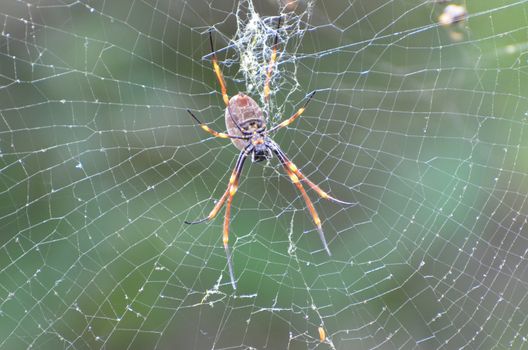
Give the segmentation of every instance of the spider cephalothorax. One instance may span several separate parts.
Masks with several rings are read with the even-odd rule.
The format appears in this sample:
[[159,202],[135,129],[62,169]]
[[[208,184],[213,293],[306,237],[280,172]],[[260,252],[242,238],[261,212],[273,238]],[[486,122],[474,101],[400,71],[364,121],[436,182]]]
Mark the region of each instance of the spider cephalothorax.
[[[223,242],[227,257],[228,265],[232,286],[236,289],[236,285],[228,242],[229,238],[229,222],[232,199],[237,190],[241,171],[246,158],[250,155],[253,162],[259,162],[270,159],[275,154],[293,183],[294,183],[301,193],[319,233],[320,238],[328,255],[331,254],[322,230],[321,221],[314,207],[303,186],[302,181],[311,188],[322,198],[342,204],[353,204],[336,199],[325,192],[303,175],[296,165],[292,163],[278,145],[268,136],[273,132],[290,124],[301,115],[314,95],[315,91],[308,95],[308,99],[303,106],[289,118],[268,130],[262,110],[254,99],[241,92],[234,96],[229,98],[223,76],[214,50],[211,32],[209,32],[213,67],[221,88],[223,100],[226,106],[225,117],[227,133],[216,132],[203,123],[188,109],[189,114],[193,117],[203,130],[217,137],[224,138],[230,138],[233,143],[240,151],[235,167],[231,175],[226,191],[206,218],[192,222],[185,222],[189,224],[199,223],[214,218],[227,200],[223,231]],[[266,79],[264,89],[264,102],[269,102],[270,84],[273,66],[276,60],[277,52],[278,35],[276,35],[271,56],[266,74]],[[277,26],[280,27],[280,18]]]

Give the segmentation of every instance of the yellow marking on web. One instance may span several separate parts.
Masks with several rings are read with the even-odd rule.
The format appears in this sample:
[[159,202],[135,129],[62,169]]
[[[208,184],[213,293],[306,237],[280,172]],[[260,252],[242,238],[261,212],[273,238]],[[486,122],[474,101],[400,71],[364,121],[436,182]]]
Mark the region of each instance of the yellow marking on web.
[[202,124],[201,126],[203,130],[207,132],[211,132],[211,129],[207,126]]
[[324,342],[326,339],[326,333],[323,327],[319,327],[318,329],[320,342]]

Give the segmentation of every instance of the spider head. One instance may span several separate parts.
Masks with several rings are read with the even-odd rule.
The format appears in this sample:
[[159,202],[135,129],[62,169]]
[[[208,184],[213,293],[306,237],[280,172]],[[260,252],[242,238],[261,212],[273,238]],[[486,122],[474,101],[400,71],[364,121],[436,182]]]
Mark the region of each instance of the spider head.
[[258,139],[257,142],[254,142],[254,148],[252,152],[252,162],[259,162],[273,158],[272,157],[272,153],[268,146],[263,142],[261,144]]

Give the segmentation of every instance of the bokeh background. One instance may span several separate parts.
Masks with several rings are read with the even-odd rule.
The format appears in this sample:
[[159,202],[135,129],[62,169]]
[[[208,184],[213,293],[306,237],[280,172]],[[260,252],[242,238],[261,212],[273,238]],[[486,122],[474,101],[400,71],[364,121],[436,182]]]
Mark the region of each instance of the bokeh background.
[[[524,1],[455,1],[467,9],[467,18],[446,28],[437,22],[448,3],[441,1],[261,1],[239,0],[197,1],[167,0],[22,1],[9,0],[0,2],[0,348],[141,349],[477,349],[526,348],[528,293],[527,173],[528,167],[528,3]],[[229,141],[215,139],[198,128],[185,111],[188,107],[217,130],[224,130],[224,108],[210,60],[207,32],[211,29],[230,95],[243,90],[261,104],[266,65],[275,33],[279,33],[279,61],[273,77],[268,123],[272,125],[295,112],[310,91],[319,90],[303,116],[273,137],[308,177],[334,195],[357,205],[342,206],[319,199],[309,192],[321,217],[333,256],[326,256],[301,197],[275,159],[266,164],[247,164],[232,209],[231,244],[238,290],[231,289],[221,237],[223,212],[212,222],[188,227],[184,221],[206,216],[223,192],[238,152]],[[326,339],[320,339],[318,328],[325,329]],[[278,15],[285,23],[276,30]]]

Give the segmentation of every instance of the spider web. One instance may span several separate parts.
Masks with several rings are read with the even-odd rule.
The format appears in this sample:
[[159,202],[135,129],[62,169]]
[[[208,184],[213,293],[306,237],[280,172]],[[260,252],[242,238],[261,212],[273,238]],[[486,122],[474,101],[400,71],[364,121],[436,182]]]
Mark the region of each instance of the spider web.
[[[467,1],[468,20],[443,28],[437,21],[446,4],[440,1],[281,1],[194,1],[158,0],[110,1],[9,0],[1,2],[0,87],[0,348],[261,349],[478,349],[527,348],[528,272],[527,194],[528,188],[528,75],[528,7],[526,1]],[[211,29],[230,97],[242,90],[262,105],[265,75],[275,33],[279,34],[278,63],[274,70],[268,122],[272,126],[297,111],[310,91],[319,90],[301,118],[273,137],[304,174],[334,196],[358,204],[348,207],[326,201],[309,192],[319,213],[332,256],[325,253],[302,197],[274,158],[269,163],[246,164],[232,208],[230,243],[238,289],[232,290],[222,240],[223,211],[212,222],[190,226],[183,223],[207,215],[224,191],[238,152],[228,140],[215,139],[196,126],[185,110],[189,108],[216,130],[224,130],[224,107],[212,66],[207,33]]]

